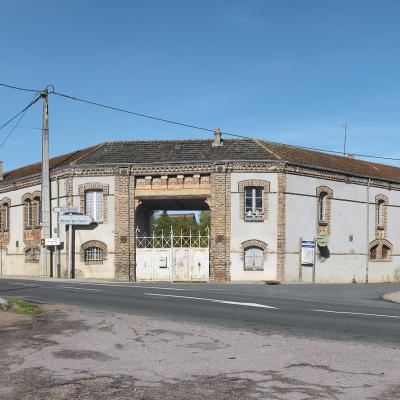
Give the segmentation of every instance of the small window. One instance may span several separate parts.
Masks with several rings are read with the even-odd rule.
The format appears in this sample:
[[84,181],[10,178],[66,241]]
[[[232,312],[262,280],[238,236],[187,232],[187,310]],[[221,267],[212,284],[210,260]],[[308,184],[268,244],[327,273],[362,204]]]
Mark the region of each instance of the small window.
[[103,264],[104,256],[104,250],[98,247],[88,247],[84,252],[84,260],[86,264]]
[[380,228],[384,228],[385,223],[384,220],[384,213],[385,201],[381,199],[382,200],[378,200],[377,205],[377,227]]
[[86,214],[90,216],[94,221],[99,223],[103,221],[103,190],[87,190],[85,193],[85,204]]
[[25,262],[32,263],[38,263],[39,261],[40,256],[40,252],[38,248],[30,248],[25,251]]
[[264,254],[263,249],[256,247],[250,247],[245,249],[244,260],[245,258],[244,269],[247,270],[251,270],[249,271],[258,270],[263,270],[263,264]]
[[261,219],[263,215],[263,187],[245,187],[245,218],[248,219]]
[[326,208],[327,205],[328,193],[323,191],[319,194],[318,203],[318,214],[319,222],[323,222],[323,223],[327,222]]

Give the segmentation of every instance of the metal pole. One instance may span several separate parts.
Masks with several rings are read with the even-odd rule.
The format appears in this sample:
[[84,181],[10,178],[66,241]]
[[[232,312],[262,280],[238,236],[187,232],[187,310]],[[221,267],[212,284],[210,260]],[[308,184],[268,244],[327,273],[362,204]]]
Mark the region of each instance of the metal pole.
[[370,182],[370,178],[368,178],[367,185],[367,197],[366,201],[367,207],[367,214],[366,235],[366,269],[365,274],[366,274],[365,278],[365,282],[368,283],[369,277],[369,229],[370,221],[369,223],[370,218],[369,213],[369,202]]
[[344,124],[344,146],[343,155],[346,156],[346,150],[347,134],[347,124]]
[[299,282],[303,281],[302,280],[302,265],[301,261],[302,251],[302,238],[300,238],[299,243]]
[[314,241],[314,257],[312,271],[312,282],[315,283],[316,264],[316,257],[317,243],[315,238]]
[[72,254],[73,254],[72,250],[73,244],[72,245],[73,235],[72,233],[73,229],[73,224],[69,225],[69,240],[68,263],[67,278],[70,279],[72,278],[72,264],[73,266],[72,259]]
[[40,261],[40,276],[47,276],[47,251],[44,240],[51,237],[50,224],[50,185],[49,162],[49,145],[48,112],[48,92],[47,88],[41,93],[43,104],[42,138],[42,168],[41,191],[41,234]]
[[[60,277],[60,270],[61,272],[60,263],[60,250],[59,246],[55,246],[56,263],[56,270],[55,277]],[[61,206],[60,205],[59,198],[59,179],[58,175],[56,180],[57,198],[57,207]],[[57,237],[61,237],[60,232],[60,228],[59,219],[60,213],[57,213]]]

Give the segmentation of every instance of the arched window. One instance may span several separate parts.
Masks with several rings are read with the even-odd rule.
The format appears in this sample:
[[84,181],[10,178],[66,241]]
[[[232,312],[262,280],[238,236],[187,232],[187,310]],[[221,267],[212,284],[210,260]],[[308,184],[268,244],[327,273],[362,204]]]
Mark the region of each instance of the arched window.
[[35,227],[40,227],[41,223],[41,201],[40,197],[35,197],[33,200],[33,218]]
[[25,201],[26,213],[27,217],[26,224],[26,228],[32,228],[33,224],[33,207],[32,203],[30,199],[26,199]]
[[0,207],[0,230],[1,232],[5,232],[9,230],[9,203],[3,201],[3,202]]
[[369,256],[370,260],[375,261],[390,261],[393,247],[392,244],[388,241],[384,239],[377,239],[370,243],[369,250]]
[[264,251],[263,249],[258,247],[253,246],[251,247],[247,247],[244,251],[244,269],[247,270],[253,271],[254,270],[263,270]]
[[319,222],[327,222],[327,215],[326,213],[327,207],[328,193],[324,191],[322,191],[319,193],[318,204],[318,214]]
[[388,202],[386,196],[381,195],[377,195],[379,196],[376,196],[376,228],[379,230],[384,230],[386,226],[386,209]]
[[25,250],[25,262],[30,263],[37,263],[39,262],[40,254],[39,249],[34,247],[33,247]]
[[84,250],[84,258],[85,264],[103,264],[104,256],[104,250],[99,247],[98,247],[92,246],[94,247],[89,247]]

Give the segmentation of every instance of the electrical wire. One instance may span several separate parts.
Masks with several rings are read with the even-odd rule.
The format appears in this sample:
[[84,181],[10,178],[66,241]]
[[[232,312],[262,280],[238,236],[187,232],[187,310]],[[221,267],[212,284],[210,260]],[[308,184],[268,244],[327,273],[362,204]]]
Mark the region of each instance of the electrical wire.
[[112,106],[99,103],[84,99],[79,98],[65,94],[53,91],[54,92],[48,92],[51,94],[88,104],[115,111],[126,113],[132,115],[150,119],[171,124],[178,125],[204,131],[213,132],[213,129],[206,128],[184,123],[179,122],[166,119],[145,114],[131,111],[124,109]]
[[19,118],[15,124],[14,124],[9,132],[5,137],[0,144],[0,149],[2,148],[7,141],[11,136],[22,120],[29,108],[35,104],[41,97],[40,95],[38,96],[36,95],[32,101],[22,110],[17,114],[10,120],[5,123],[0,129],[4,127],[10,123],[12,121],[19,117]]
[[[214,129],[207,128],[195,125],[180,122],[154,116],[147,114],[136,112],[121,108],[96,102],[63,93],[57,92],[53,89],[48,93],[61,97],[99,107],[132,115],[180,126],[208,132],[214,132]],[[356,153],[353,152],[350,154],[356,157],[376,159],[392,161],[400,161],[400,158]],[[317,148],[302,146],[298,146],[288,145],[290,146],[312,151],[316,151],[326,153],[330,153],[338,155],[343,155],[343,152],[339,151]],[[246,139],[256,139],[252,137],[224,131],[220,131],[222,135]],[[0,83],[1,86],[18,90],[40,93],[43,91],[32,89],[22,88]],[[10,120],[0,127],[0,130],[11,122],[23,112],[23,110]],[[40,129],[39,127],[34,129]]]
[[40,99],[40,96],[35,96],[33,100],[23,109],[20,111],[10,119],[4,123],[0,126],[0,130],[4,128],[26,111],[34,104]]
[[21,91],[33,92],[40,93],[41,91],[42,90],[31,89],[18,87],[2,83],[0,83],[0,87],[1,86]]

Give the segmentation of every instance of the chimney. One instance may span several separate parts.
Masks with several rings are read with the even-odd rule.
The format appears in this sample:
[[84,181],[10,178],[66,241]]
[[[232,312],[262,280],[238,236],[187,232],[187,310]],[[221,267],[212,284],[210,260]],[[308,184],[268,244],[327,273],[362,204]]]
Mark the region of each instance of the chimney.
[[347,154],[347,157],[353,159],[355,159],[355,154]]
[[3,161],[0,161],[0,180],[4,179],[3,178]]
[[218,127],[214,132],[214,140],[212,146],[214,147],[218,147],[222,145],[221,132],[221,131]]

